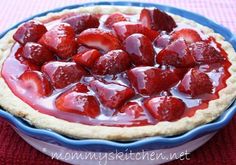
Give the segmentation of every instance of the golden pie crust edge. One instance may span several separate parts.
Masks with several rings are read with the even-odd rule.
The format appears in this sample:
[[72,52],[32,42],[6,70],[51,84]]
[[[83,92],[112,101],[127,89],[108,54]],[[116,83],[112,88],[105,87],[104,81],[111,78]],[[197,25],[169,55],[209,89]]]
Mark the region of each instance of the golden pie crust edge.
[[[194,116],[182,118],[174,122],[163,121],[154,125],[130,127],[123,127],[93,126],[70,122],[51,116],[41,113],[37,111],[17,97],[13,93],[0,75],[0,105],[7,111],[14,115],[22,118],[27,121],[35,127],[54,131],[67,136],[77,139],[92,138],[114,140],[128,140],[137,139],[154,136],[168,136],[181,134],[198,126],[212,121],[221,115],[234,99],[236,95],[236,53],[231,44],[225,40],[221,35],[216,33],[211,29],[205,26],[203,26],[195,22],[176,15],[171,14],[177,23],[184,23],[200,29],[207,35],[215,37],[216,41],[220,43],[228,55],[228,59],[232,64],[229,70],[231,76],[226,80],[227,86],[219,92],[219,98],[215,100],[210,101],[208,108],[196,112]],[[86,7],[69,10],[67,9],[57,13],[50,13],[42,17],[34,18],[37,20],[44,20],[56,16],[72,12],[81,13],[94,13],[109,14],[117,11],[128,14],[135,14],[141,11],[142,7],[134,7],[126,6],[128,7],[114,6],[94,6],[90,7]],[[4,61],[8,56],[10,54],[11,48],[15,41],[11,38],[16,30],[16,28],[7,33],[0,41],[0,71]]]

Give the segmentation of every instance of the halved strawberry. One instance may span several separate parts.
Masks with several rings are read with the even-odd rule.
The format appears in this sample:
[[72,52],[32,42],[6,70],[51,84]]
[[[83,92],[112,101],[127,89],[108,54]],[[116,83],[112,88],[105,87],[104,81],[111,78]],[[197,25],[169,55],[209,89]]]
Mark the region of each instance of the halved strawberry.
[[111,26],[115,23],[122,21],[127,21],[126,17],[122,14],[120,13],[114,13],[110,15],[109,15],[104,24],[105,24],[106,27],[111,28],[113,27]]
[[73,15],[69,17],[64,18],[63,17],[62,22],[70,24],[76,33],[80,33],[84,30],[88,29],[89,28],[97,28],[99,25],[99,20],[95,15],[91,14],[84,13],[80,13],[80,14]]
[[23,45],[27,43],[28,42],[36,42],[40,39],[43,34],[47,32],[47,30],[45,26],[40,22],[38,21],[33,20],[28,22],[27,22],[21,25],[17,30],[13,36],[13,39],[19,43]]
[[202,94],[211,93],[213,89],[213,85],[211,80],[207,74],[198,70],[193,68],[185,75],[181,82],[178,86],[178,90],[181,92],[188,94],[194,97]]
[[173,71],[169,70],[161,70],[160,68],[150,67],[137,67],[128,71],[128,78],[133,88],[134,87],[137,91],[137,92],[143,95],[151,95],[155,93],[158,93],[162,91],[166,90],[177,83],[180,79],[178,75]]
[[159,121],[174,121],[180,119],[184,112],[186,108],[186,106],[184,102],[180,99],[175,97],[169,96],[163,96],[161,97],[156,97],[146,100],[144,104],[145,108],[150,112],[153,117]]
[[172,42],[172,43],[158,53],[156,57],[156,62],[160,64],[167,65],[171,65],[177,67],[189,67],[194,66],[196,62],[195,62],[194,58],[191,53],[188,46],[184,40],[183,39],[179,39]]
[[126,52],[128,52],[131,58],[133,63],[136,65],[147,65],[149,66],[154,65],[154,51],[152,43],[150,39],[144,35],[142,34],[133,34],[126,38],[126,39],[124,42],[124,48]]
[[92,49],[85,52],[86,53],[80,54],[80,53],[74,56],[73,55],[73,60],[78,64],[82,65],[89,68],[92,68],[97,59],[101,56],[101,54],[98,50],[94,49]]
[[116,83],[106,83],[96,80],[95,80],[90,83],[90,85],[91,87],[98,97],[102,103],[104,105],[110,108],[117,108],[123,105],[124,103],[135,95],[134,91],[130,88],[126,86]]
[[124,40],[129,36],[135,33],[140,33],[146,36],[151,40],[153,41],[159,34],[158,32],[153,30],[149,29],[140,23],[128,22],[122,21],[124,22],[118,22],[114,24],[113,23],[113,28],[116,34],[119,38],[119,39],[123,41]]
[[38,65],[41,65],[48,61],[50,61],[54,59],[54,55],[46,48],[42,45],[37,43],[29,42],[28,43],[27,42],[23,48],[22,55],[22,56],[27,59]]
[[129,56],[125,51],[121,50],[112,50],[102,56],[100,56],[93,66],[92,71],[95,74],[101,75],[110,74],[114,74],[122,72],[130,68],[131,64],[131,61]]
[[197,31],[196,31],[192,29],[180,29],[182,30],[175,31],[171,34],[171,38],[172,40],[176,40],[182,38],[188,43],[190,44],[193,43],[200,41],[202,41],[202,39]]
[[167,34],[162,34],[160,35],[155,39],[153,44],[155,44],[153,45],[159,48],[165,48],[170,42],[170,36]]
[[128,102],[122,106],[119,110],[119,112],[124,113],[133,119],[137,119],[144,115],[144,113],[143,115],[144,109],[136,102]]
[[24,89],[26,89],[37,94],[39,96],[47,96],[51,95],[52,91],[52,87],[50,82],[49,81],[44,75],[44,74],[38,71],[25,71],[19,78],[19,79],[24,87]]
[[25,70],[36,70],[36,71],[40,70],[40,66],[39,66],[27,59],[22,56],[23,47],[22,47],[18,48],[18,49],[15,54],[15,57],[20,63],[21,64],[25,67]]
[[140,14],[140,20],[142,23],[142,24],[151,29],[158,31],[165,31],[170,32],[177,26],[173,18],[166,13],[157,9],[142,9],[141,13]]
[[81,67],[74,62],[68,62],[52,61],[54,62],[49,62],[42,66],[42,71],[48,75],[52,83],[52,85],[56,88],[63,88],[67,86],[80,80],[82,76],[86,75],[86,71]]
[[225,59],[216,48],[215,48],[211,45],[205,42],[196,42],[191,45],[191,52],[195,59],[198,64],[208,64],[220,62],[224,61]]
[[102,50],[106,52],[111,51],[109,50],[121,49],[121,44],[120,42],[115,35],[114,35],[109,31],[104,30],[95,28],[91,28],[86,30],[79,34],[78,39],[78,43],[81,44],[94,48]]
[[73,29],[70,25],[65,23],[62,23],[55,26],[43,35],[39,41],[39,43],[45,46],[50,50],[56,53],[56,55],[60,57],[61,58],[66,59],[70,57],[76,53],[76,47],[77,47],[75,39],[75,33]]
[[66,112],[68,112],[78,114],[88,116],[92,118],[94,118],[100,114],[100,109],[99,104],[97,100],[94,96],[87,94],[88,90],[89,91],[86,85],[78,83],[77,85],[70,90],[65,92],[58,97],[55,102],[56,107],[60,110]]

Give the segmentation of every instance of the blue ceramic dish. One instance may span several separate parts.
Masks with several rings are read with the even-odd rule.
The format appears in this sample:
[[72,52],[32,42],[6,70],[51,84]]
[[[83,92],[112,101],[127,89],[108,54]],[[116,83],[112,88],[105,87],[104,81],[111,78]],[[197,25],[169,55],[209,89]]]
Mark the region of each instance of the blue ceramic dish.
[[[198,127],[188,132],[178,136],[170,137],[155,137],[147,138],[139,140],[127,142],[120,142],[105,140],[86,139],[78,140],[72,139],[61,135],[52,131],[48,130],[39,129],[32,126],[20,118],[14,116],[0,108],[0,116],[7,120],[20,135],[26,140],[24,136],[39,140],[48,143],[75,150],[87,151],[102,152],[110,152],[116,150],[120,151],[127,152],[127,149],[132,151],[137,152],[141,150],[153,150],[171,148],[183,145],[193,140],[206,135],[212,134],[226,125],[232,118],[236,111],[236,105],[234,102],[218,119],[212,122]],[[234,49],[236,49],[236,36],[232,34],[229,30],[222,26],[204,17],[197,14],[192,13],[188,11],[167,6],[151,3],[132,2],[124,1],[119,1],[117,2],[105,2],[85,3],[56,9],[39,14],[20,22],[6,31],[0,35],[0,39],[9,31],[15,28],[22,23],[31,19],[38,17],[43,16],[47,14],[61,11],[65,9],[72,9],[86,6],[99,5],[108,5],[131,6],[154,7],[195,21],[203,25],[207,26],[211,28],[216,32],[221,34],[228,41],[233,45]],[[30,144],[34,146],[34,145],[27,140]]]

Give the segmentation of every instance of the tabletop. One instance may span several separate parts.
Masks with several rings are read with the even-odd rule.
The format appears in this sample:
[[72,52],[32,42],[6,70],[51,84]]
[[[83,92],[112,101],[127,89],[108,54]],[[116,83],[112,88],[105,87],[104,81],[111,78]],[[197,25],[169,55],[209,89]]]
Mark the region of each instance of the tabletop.
[[[190,160],[177,160],[167,164],[169,165],[210,164],[236,164],[236,128],[235,130],[236,122],[236,115],[229,124],[215,135],[212,139],[199,149],[190,154]],[[21,139],[8,124],[4,120],[0,119],[0,164],[14,164],[41,164],[60,165],[64,163],[52,159],[36,150]],[[233,32],[236,33],[236,1],[234,0],[159,0],[142,0],[142,2],[156,2],[184,9],[203,15],[228,28]],[[86,1],[82,0],[29,0],[0,0],[0,33],[2,32],[16,23],[28,17],[38,13],[63,6],[77,4]]]

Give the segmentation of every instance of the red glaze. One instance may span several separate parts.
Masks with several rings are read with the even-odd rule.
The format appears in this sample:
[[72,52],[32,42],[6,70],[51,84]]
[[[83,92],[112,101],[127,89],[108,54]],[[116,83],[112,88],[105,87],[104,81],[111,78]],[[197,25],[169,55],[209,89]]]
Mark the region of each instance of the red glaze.
[[[16,43],[12,48],[10,55],[5,61],[2,70],[2,76],[14,94],[38,111],[66,120],[91,125],[122,126],[139,126],[156,124],[160,121],[173,121],[185,116],[193,116],[196,110],[208,108],[208,101],[219,98],[218,92],[226,86],[226,81],[230,76],[228,69],[231,65],[227,59],[227,55],[214,38],[206,36],[197,30],[199,36],[195,35],[195,29],[190,33],[185,33],[189,27],[180,27],[165,13],[158,10],[150,10],[144,9],[141,15],[127,15],[113,14],[109,19],[109,15],[71,14],[51,18],[43,22],[48,30],[37,35],[25,27],[16,34],[16,39],[20,44]],[[49,50],[33,51],[29,42],[37,42],[41,36],[39,43]],[[38,36],[32,40],[26,40],[28,36]],[[58,61],[52,61],[51,54],[56,57]],[[127,22],[116,22],[121,20]],[[66,22],[71,25],[61,23]]]

